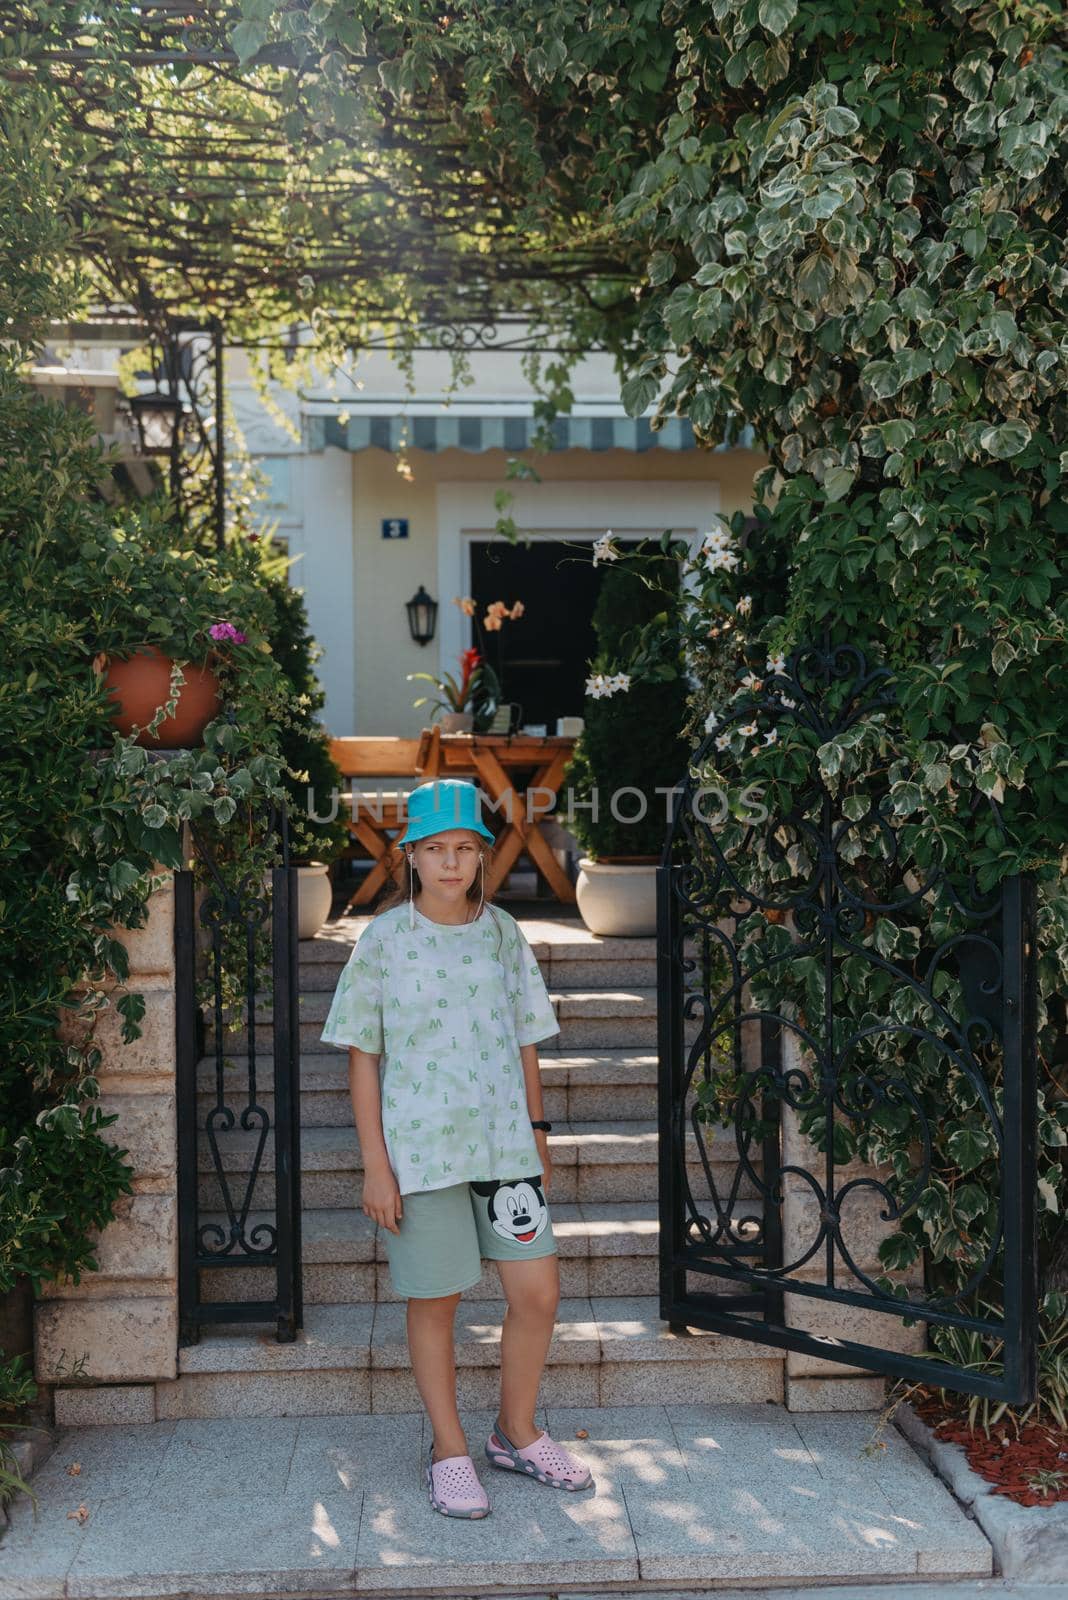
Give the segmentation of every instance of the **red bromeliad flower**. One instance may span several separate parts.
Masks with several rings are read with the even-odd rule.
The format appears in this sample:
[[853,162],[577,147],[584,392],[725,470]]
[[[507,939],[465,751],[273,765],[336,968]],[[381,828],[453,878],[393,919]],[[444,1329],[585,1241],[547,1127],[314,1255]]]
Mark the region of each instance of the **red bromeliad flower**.
[[461,653],[460,661],[462,670],[460,704],[466,703],[470,678],[482,661],[481,653],[475,647],[470,647]]

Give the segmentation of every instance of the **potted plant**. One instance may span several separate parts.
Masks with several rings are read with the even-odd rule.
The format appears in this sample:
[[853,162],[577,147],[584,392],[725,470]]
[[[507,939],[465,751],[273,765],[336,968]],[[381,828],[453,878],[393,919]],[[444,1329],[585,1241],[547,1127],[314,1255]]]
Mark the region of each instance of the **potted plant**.
[[461,652],[459,681],[447,671],[439,678],[428,672],[407,673],[408,681],[423,679],[434,684],[439,692],[437,696],[425,695],[413,700],[413,708],[431,703],[439,715],[443,732],[475,732],[476,717],[480,723],[492,720],[500,695],[499,680],[478,649],[471,647]]
[[116,731],[123,735],[135,734],[137,744],[164,749],[190,748],[201,743],[206,725],[217,716],[220,705],[219,680],[212,664],[179,666],[174,658],[151,645],[143,645],[126,657],[102,657],[100,664],[106,688],[114,703],[113,718]]
[[[579,858],[576,897],[579,912],[590,931],[609,936],[645,936],[656,932],[656,870],[667,829],[666,791],[682,781],[690,749],[682,733],[688,690],[677,643],[678,565],[672,557],[645,554],[640,548],[606,573],[592,618],[598,649],[590,665],[582,730],[563,778],[579,802],[567,824],[585,851]],[[658,661],[644,668],[640,679],[626,668],[635,662],[639,638],[648,641],[650,631],[665,642]]]
[[298,938],[313,939],[328,918],[332,903],[331,867],[348,840],[347,828],[337,817],[335,800],[344,780],[330,753],[329,735],[317,718],[326,700],[313,668],[322,651],[309,631],[304,594],[291,586],[286,575],[287,559],[263,550],[263,581],[274,606],[275,620],[269,631],[271,652],[293,691],[293,709],[279,736],[285,767],[282,779],[290,825],[290,859],[298,870]]
[[226,619],[234,575],[195,551],[173,547],[174,530],[155,507],[147,507],[109,529],[95,578],[95,668],[112,700],[115,731],[145,747],[163,750],[200,746],[205,727],[221,713],[227,646],[246,643],[246,633]]
[[431,702],[441,713],[440,721],[443,732],[489,732],[502,705],[502,690],[499,676],[487,659],[482,629],[492,632],[499,631],[505,620],[514,620],[522,616],[525,608],[523,602],[518,600],[510,607],[500,600],[489,603],[480,628],[473,597],[455,597],[454,601],[466,615],[472,618],[479,636],[479,645],[464,650],[460,657],[461,676],[458,682],[450,673],[444,673],[440,679],[429,673],[409,673],[408,680],[424,679],[435,684],[439,692],[437,697],[423,696],[413,702],[414,708]]

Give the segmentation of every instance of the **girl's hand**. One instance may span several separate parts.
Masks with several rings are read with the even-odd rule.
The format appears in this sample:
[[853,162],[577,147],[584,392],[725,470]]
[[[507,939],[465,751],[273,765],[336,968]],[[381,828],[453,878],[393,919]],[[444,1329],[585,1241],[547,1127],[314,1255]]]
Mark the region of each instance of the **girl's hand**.
[[544,1129],[533,1129],[535,1140],[542,1166],[542,1190],[547,1190],[551,1179],[552,1169],[552,1163],[549,1151],[548,1135]]
[[399,1234],[399,1223],[403,1216],[402,1198],[396,1176],[388,1163],[383,1165],[373,1165],[365,1169],[362,1196],[362,1210],[379,1225]]

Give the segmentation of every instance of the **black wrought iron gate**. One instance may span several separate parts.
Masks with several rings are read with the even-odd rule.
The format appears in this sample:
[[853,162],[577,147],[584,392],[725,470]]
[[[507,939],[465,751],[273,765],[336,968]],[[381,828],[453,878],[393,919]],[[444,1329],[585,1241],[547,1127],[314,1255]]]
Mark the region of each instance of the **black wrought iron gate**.
[[[696,1326],[866,1369],[1019,1403],[1035,1398],[1037,1314],[1035,909],[1033,880],[1014,876],[984,896],[960,860],[924,869],[911,853],[918,836],[896,818],[890,795],[892,747],[867,793],[834,781],[837,756],[866,731],[886,734],[894,695],[885,668],[870,669],[858,649],[824,641],[800,651],[709,732],[679,789],[658,876],[660,1316],[676,1330]],[[733,728],[750,740],[793,733],[810,758],[789,810],[778,815],[752,794],[743,820],[721,807],[716,776],[730,771]],[[935,1129],[952,1108],[959,1173],[932,1169]],[[947,1189],[954,1204],[951,1230],[937,1223]]]
[[[249,818],[249,824],[281,839],[283,864],[235,882],[205,836],[191,831],[198,868],[175,873],[179,1291],[179,1344],[195,1343],[204,1323],[275,1322],[278,1341],[291,1342],[303,1321],[301,1243],[300,1144],[300,1048],[298,998],[297,868],[289,864],[286,821],[273,812],[270,818]],[[245,1293],[209,1294],[206,1275],[239,1273]]]

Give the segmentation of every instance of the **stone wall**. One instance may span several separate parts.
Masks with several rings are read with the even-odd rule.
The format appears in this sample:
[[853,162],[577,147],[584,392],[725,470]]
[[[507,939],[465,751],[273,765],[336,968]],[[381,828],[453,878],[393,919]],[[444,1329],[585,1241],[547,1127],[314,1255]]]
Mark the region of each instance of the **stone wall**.
[[177,1376],[177,1240],[173,877],[152,898],[145,928],[113,931],[129,952],[130,975],[125,987],[144,995],[145,1007],[141,1038],[127,1045],[121,1040],[122,1018],[112,1006],[101,1012],[94,1037],[102,1053],[99,1077],[101,1109],[119,1116],[101,1135],[128,1152],[124,1160],[135,1168],[131,1194],[118,1197],[113,1220],[95,1236],[99,1271],[83,1273],[80,1284],[64,1278],[44,1285],[35,1310],[36,1379],[55,1386],[56,1422],[153,1420],[155,1380]]

